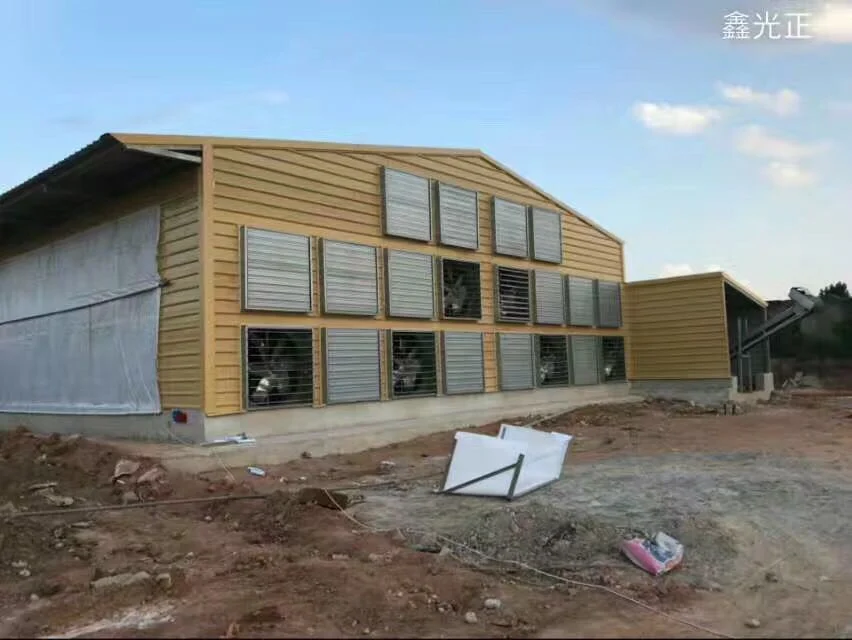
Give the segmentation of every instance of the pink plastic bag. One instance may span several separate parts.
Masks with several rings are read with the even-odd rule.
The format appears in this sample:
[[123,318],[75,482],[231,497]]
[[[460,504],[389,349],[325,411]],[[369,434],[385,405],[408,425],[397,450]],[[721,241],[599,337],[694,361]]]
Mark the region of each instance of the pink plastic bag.
[[677,567],[682,562],[684,549],[682,544],[675,539],[659,531],[653,539],[635,538],[624,541],[621,546],[623,553],[636,565],[652,575],[657,576],[668,572]]

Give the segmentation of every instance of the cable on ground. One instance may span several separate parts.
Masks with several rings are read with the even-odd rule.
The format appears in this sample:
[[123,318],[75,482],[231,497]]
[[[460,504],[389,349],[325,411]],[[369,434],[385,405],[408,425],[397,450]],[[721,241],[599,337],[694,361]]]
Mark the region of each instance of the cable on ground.
[[[602,591],[669,620],[720,638],[732,639],[735,637],[680,618],[667,613],[608,587],[565,578],[542,570],[523,562],[496,558],[446,536],[432,531],[425,531],[413,529],[405,529],[416,533],[434,535],[440,540],[473,553],[489,561],[499,564],[512,565],[539,575],[570,585],[589,589]],[[374,533],[381,533],[389,531],[372,527],[358,520],[353,516],[340,508],[333,497],[327,492],[329,500],[338,507],[338,511],[357,526]],[[391,530],[399,530],[399,527]]]

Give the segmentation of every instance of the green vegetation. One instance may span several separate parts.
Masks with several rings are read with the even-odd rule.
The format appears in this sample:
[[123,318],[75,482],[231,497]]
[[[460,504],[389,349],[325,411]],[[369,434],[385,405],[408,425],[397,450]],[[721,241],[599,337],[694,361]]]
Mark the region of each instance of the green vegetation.
[[[802,360],[832,358],[843,359],[852,358],[852,297],[845,282],[838,281],[821,289],[819,295],[823,303],[822,308],[802,322],[793,325],[778,333],[770,339],[770,348],[773,357],[787,358],[792,357]],[[770,313],[778,313],[781,309],[774,310],[770,307]]]

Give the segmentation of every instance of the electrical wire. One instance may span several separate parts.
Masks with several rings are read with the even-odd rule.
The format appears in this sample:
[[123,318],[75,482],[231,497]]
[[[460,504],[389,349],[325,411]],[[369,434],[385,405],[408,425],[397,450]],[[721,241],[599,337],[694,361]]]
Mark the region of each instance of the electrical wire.
[[[523,562],[496,558],[446,536],[435,532],[405,528],[414,533],[433,535],[438,539],[459,549],[463,549],[493,563],[516,566],[522,569],[553,580],[574,586],[604,592],[671,621],[717,637],[731,639],[735,637],[666,613],[658,609],[608,587],[566,578],[543,570]],[[145,508],[200,503],[222,502],[232,500],[265,499],[271,494],[251,494],[238,496],[233,495],[156,501],[119,505],[106,505],[68,509],[69,508],[7,514],[6,518],[45,516],[104,511],[116,511],[137,508]],[[358,527],[373,533],[381,533],[400,529],[378,529],[364,523],[345,511],[333,496],[331,492],[364,489],[439,476],[441,472],[412,478],[390,480],[385,482],[334,489],[320,488],[340,513]],[[555,418],[570,412],[563,412],[557,414],[544,416],[525,425],[530,428],[551,418]],[[216,455],[217,460],[228,475],[233,479],[230,469],[225,465],[223,460]],[[178,436],[172,432],[172,436],[179,440]]]
[[[583,588],[602,591],[669,620],[717,637],[731,639],[735,637],[683,619],[664,612],[658,609],[608,587],[570,579],[547,572],[520,561],[504,560],[491,556],[458,541],[433,531],[426,531],[406,528],[406,530],[421,534],[434,535],[437,539],[459,548],[464,549],[477,555],[486,560],[499,564],[512,565],[559,582]],[[339,512],[356,525],[373,533],[381,533],[389,530],[377,529],[360,521],[350,514],[343,510],[333,497],[326,491],[329,500],[337,507]],[[389,531],[398,530],[400,528],[394,528]]]

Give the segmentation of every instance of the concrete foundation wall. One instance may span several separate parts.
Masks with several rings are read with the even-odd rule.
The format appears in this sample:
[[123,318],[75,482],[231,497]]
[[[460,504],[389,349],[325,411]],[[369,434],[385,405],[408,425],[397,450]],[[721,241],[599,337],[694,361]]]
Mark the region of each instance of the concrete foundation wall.
[[774,375],[771,373],[765,373],[758,376],[758,389],[752,392],[746,393],[740,393],[735,390],[738,388],[738,382],[736,377],[732,377],[732,384],[733,390],[731,399],[735,401],[743,403],[756,402],[760,400],[768,400],[774,388]]
[[[151,416],[93,416],[0,414],[0,430],[24,426],[36,432],[69,434],[73,433],[110,440],[131,439],[147,441],[152,444],[116,444],[140,454],[160,457],[168,467],[193,472],[212,470],[221,466],[268,465],[298,458],[304,450],[316,456],[356,452],[438,432],[471,427],[514,416],[555,413],[590,404],[637,401],[627,383],[611,383],[603,385],[413,399],[311,408],[268,410],[221,417],[203,417],[197,412],[190,412],[187,424],[173,423],[170,414]],[[190,445],[244,432],[257,440],[257,445],[208,447],[162,444],[170,441]]]
[[731,400],[733,391],[736,387],[731,378],[723,378],[719,379],[683,380],[637,380],[631,382],[631,393],[643,397],[690,401],[700,404],[714,404],[721,403]]
[[[257,447],[239,449],[241,463],[267,464],[296,458],[304,451],[310,451],[314,456],[354,452],[402,441],[426,434],[483,424],[506,417],[555,412],[589,404],[630,399],[627,382],[585,387],[572,387],[433,398],[418,398],[385,402],[354,404],[313,408],[258,411],[239,415],[207,418],[205,424],[207,440],[243,432],[259,441]],[[223,454],[223,448],[215,448],[218,454]]]
[[80,415],[0,413],[0,430],[12,430],[22,426],[34,432],[41,433],[78,434],[89,437],[116,438],[148,441],[197,443],[204,441],[204,421],[201,412],[187,410],[188,419],[186,423],[173,423],[170,412],[156,415]]

